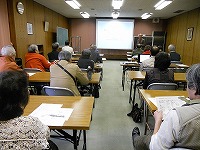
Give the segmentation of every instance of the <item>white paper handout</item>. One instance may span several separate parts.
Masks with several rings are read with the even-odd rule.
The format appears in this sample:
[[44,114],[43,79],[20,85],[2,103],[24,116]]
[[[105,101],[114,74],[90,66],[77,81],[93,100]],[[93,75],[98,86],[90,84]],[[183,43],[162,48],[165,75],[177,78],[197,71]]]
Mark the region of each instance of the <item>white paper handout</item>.
[[30,115],[31,116],[37,117],[40,121],[46,125],[51,126],[62,126],[66,120],[68,120],[73,110],[72,108],[61,108],[62,106],[62,104],[50,104],[42,103],[39,107],[34,110]]
[[167,114],[171,109],[182,106],[182,105],[186,104],[186,102],[180,99],[184,99],[184,96],[164,96],[162,97],[149,98],[150,101],[156,106],[159,111],[161,111],[159,110],[163,111],[163,118],[165,118]]
[[31,76],[35,74],[36,73],[28,73],[29,76]]
[[163,118],[165,118],[168,112],[173,109],[177,107],[181,107],[183,105],[187,103],[179,98],[181,97],[179,96],[165,96],[161,97],[155,97],[157,103],[157,107],[160,112],[160,110],[163,111]]

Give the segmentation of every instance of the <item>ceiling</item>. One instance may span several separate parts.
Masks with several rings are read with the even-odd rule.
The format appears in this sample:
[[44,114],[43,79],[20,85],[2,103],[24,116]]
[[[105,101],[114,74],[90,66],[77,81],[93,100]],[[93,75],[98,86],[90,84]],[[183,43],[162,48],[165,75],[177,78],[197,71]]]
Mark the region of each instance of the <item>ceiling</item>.
[[[155,18],[166,19],[180,14],[194,9],[200,7],[200,0],[174,0],[172,3],[162,10],[156,10],[155,11],[154,6],[159,0],[124,0],[123,6],[122,6],[120,10],[120,14],[119,18],[136,18],[140,17],[143,13],[153,13],[153,14],[150,19]],[[88,12],[90,15],[90,17],[97,18],[104,18],[111,17],[111,13],[113,10],[111,3],[112,3],[112,0],[76,0],[81,4],[81,8],[78,10],[76,10],[72,8],[67,4],[66,4],[64,0],[33,0],[51,9],[68,18],[82,18],[82,17],[79,12]],[[179,13],[173,13],[180,10],[184,10],[183,12]]]

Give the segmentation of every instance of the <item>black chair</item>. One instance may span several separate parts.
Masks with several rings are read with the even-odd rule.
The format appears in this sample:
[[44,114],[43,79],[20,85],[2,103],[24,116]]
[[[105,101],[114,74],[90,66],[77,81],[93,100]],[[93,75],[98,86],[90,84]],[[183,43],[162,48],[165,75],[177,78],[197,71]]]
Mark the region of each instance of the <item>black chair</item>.
[[178,87],[179,86],[175,83],[154,83],[150,84],[147,88],[147,89],[152,90],[176,90]]
[[18,66],[22,69],[23,68],[22,63],[22,59],[20,58],[15,58],[15,61]]

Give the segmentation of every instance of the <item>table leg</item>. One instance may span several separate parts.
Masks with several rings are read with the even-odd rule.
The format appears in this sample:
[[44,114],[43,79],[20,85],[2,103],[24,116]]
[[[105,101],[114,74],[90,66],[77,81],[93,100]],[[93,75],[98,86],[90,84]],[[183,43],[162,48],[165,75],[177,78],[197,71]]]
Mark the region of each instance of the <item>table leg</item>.
[[78,148],[77,149],[78,144],[77,133],[77,130],[73,130],[73,135],[74,149],[77,150]]
[[131,94],[132,96],[132,92],[133,80],[131,80],[130,91],[129,99],[129,103],[131,103],[132,99]]
[[83,150],[87,150],[86,143],[86,130],[83,130],[83,138],[84,142],[83,146]]
[[137,84],[136,83],[137,81],[135,79],[134,87],[134,91],[133,96],[132,100],[133,98],[132,102],[133,106],[135,104],[135,100],[136,90]]
[[144,100],[144,125],[145,123],[144,135],[146,135],[147,131],[148,115],[148,110],[146,102]]
[[125,72],[126,70],[124,66],[123,65],[122,78],[122,87],[124,92],[124,88],[125,76]]

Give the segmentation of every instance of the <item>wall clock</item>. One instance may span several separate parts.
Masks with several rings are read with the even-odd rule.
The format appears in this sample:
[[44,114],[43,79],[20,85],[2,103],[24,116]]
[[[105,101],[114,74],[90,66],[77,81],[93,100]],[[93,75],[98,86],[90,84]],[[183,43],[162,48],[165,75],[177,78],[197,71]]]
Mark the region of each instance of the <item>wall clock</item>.
[[18,2],[17,5],[17,10],[19,14],[23,14],[24,12],[24,6],[22,2]]

